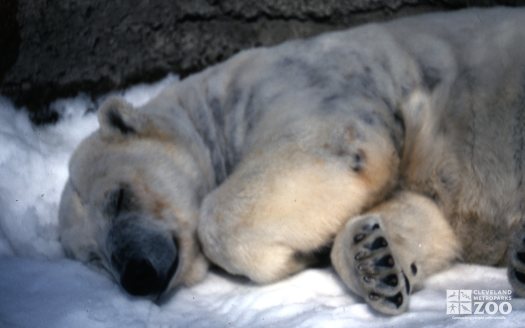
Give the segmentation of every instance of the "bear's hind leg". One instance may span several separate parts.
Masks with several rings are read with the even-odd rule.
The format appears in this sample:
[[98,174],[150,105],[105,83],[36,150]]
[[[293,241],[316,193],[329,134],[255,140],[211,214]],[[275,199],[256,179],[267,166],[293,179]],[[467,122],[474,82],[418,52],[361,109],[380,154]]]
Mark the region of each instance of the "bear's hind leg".
[[458,254],[459,244],[451,228],[436,205],[430,200],[420,195],[408,192],[403,192],[365,214],[351,219],[336,237],[331,256],[334,267],[345,284],[355,293],[361,296],[376,310],[385,314],[398,314],[407,310],[409,293],[419,286],[427,276],[446,267]]

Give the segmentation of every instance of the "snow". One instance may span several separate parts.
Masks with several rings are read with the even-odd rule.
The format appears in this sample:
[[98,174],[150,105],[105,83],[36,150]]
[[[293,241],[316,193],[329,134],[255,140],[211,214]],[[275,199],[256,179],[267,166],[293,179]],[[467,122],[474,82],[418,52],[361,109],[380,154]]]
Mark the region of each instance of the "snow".
[[[505,269],[461,264],[430,278],[423,289],[412,295],[409,312],[396,317],[382,316],[369,309],[363,301],[348,292],[331,269],[310,269],[281,282],[265,286],[257,286],[219,272],[211,272],[202,283],[190,288],[181,288],[159,301],[132,297],[123,292],[119,286],[105,276],[91,270],[80,263],[65,259],[57,239],[57,212],[61,190],[67,177],[67,160],[76,145],[97,127],[96,115],[92,112],[99,102],[81,94],[74,98],[57,101],[52,105],[63,113],[63,118],[55,126],[33,127],[24,111],[17,110],[7,98],[0,98],[0,327],[286,327],[493,327],[521,327],[525,321],[525,300],[512,299],[512,313],[504,316],[464,316],[456,317],[446,314],[446,289],[509,289]],[[137,106],[152,97],[168,84],[176,80],[173,75],[153,85],[140,85],[118,93]]]

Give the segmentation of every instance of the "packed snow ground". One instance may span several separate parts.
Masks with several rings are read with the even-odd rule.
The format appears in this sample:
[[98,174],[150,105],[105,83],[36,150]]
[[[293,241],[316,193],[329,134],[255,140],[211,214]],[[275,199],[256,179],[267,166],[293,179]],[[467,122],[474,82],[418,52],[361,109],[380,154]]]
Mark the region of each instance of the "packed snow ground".
[[[370,310],[362,300],[349,294],[331,269],[311,269],[278,283],[266,286],[256,286],[220,273],[210,273],[205,281],[191,288],[182,288],[160,303],[128,296],[114,282],[76,262],[65,259],[57,239],[57,211],[61,191],[67,177],[67,161],[71,153],[80,140],[97,128],[96,116],[92,110],[98,102],[81,95],[76,98],[58,101],[53,105],[63,113],[63,119],[55,126],[33,127],[24,112],[15,110],[9,100],[0,97],[0,327],[127,327],[353,327],[523,327],[525,323],[525,300],[515,299],[511,301],[513,311],[507,315],[453,317],[446,314],[446,289],[510,289],[504,269],[460,264],[431,278],[423,289],[412,296],[409,312],[396,317],[381,316]],[[120,93],[135,106],[144,103],[177,78],[170,76],[158,83],[151,85],[140,85]]]

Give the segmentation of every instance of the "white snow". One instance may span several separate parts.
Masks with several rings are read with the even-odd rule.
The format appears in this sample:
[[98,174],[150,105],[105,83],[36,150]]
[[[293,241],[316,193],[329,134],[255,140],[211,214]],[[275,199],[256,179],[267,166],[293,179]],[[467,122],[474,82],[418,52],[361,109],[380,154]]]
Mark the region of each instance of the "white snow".
[[[24,112],[15,109],[8,99],[0,97],[0,327],[249,327],[493,327],[523,327],[525,322],[525,300],[512,299],[512,313],[505,316],[462,316],[458,319],[446,314],[446,289],[510,289],[504,269],[461,264],[430,278],[424,289],[412,295],[409,312],[396,317],[381,316],[370,310],[362,300],[350,294],[331,269],[311,269],[278,283],[266,286],[258,286],[228,276],[222,273],[210,273],[205,281],[191,288],[181,288],[160,303],[128,296],[114,282],[78,263],[64,258],[57,237],[57,211],[61,190],[67,176],[67,159],[78,142],[97,127],[96,117],[92,110],[98,102],[80,94],[77,98],[58,101],[53,105],[63,113],[63,119],[55,126],[33,127]],[[121,93],[134,104],[139,106],[177,78],[170,76],[158,83],[151,85],[140,85]]]

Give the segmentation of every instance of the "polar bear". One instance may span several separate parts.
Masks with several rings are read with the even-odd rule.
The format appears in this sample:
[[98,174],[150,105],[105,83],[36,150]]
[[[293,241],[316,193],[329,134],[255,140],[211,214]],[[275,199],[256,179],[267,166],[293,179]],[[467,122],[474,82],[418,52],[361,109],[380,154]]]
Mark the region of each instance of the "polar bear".
[[205,276],[210,262],[232,274],[245,276],[257,283],[271,283],[314,264],[320,253],[330,252],[331,263],[346,286],[383,314],[397,314],[407,310],[410,293],[421,286],[425,278],[458,260],[493,265],[508,265],[508,277],[516,293],[525,297],[525,61],[525,9],[472,9],[443,14],[431,14],[364,26],[272,47],[249,50],[174,84],[144,106],[136,109],[121,99],[108,99],[98,111],[100,128],[80,144],[69,162],[69,178],[62,195],[59,217],[61,241],[68,255],[105,270],[133,295],[160,295],[180,285],[197,283]]

